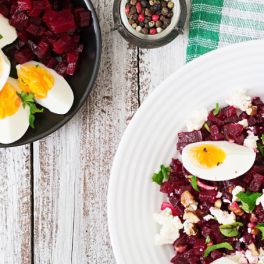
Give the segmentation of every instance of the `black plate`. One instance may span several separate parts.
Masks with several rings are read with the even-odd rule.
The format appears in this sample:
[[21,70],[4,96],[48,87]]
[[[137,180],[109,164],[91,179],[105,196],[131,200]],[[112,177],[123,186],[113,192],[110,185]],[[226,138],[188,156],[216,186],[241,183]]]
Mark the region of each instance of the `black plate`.
[[81,36],[82,41],[85,47],[80,60],[77,72],[74,77],[68,78],[67,79],[73,90],[75,99],[74,98],[74,103],[70,111],[64,115],[57,115],[52,113],[45,109],[44,113],[39,114],[36,116],[35,129],[29,128],[25,135],[19,140],[9,145],[0,144],[0,148],[20,146],[26,144],[39,140],[58,130],[61,127],[73,117],[84,103],[90,92],[93,86],[100,66],[101,46],[101,33],[99,24],[95,10],[90,0],[77,0],[73,1],[76,6],[84,6],[86,5],[92,14],[92,21],[91,25],[82,31]]

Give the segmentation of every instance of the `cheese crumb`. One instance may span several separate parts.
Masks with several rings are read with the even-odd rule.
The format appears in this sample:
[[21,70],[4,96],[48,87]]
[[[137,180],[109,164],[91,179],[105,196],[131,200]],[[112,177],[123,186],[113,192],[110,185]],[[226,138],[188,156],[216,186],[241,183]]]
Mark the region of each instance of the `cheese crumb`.
[[261,204],[264,209],[264,191],[263,189],[263,193],[256,201],[256,205],[260,205]]
[[235,107],[241,110],[241,111],[245,111],[249,116],[252,112],[252,101],[251,97],[246,94],[246,90],[242,90],[244,89],[237,91],[233,92],[230,98],[226,100],[226,102],[227,104]]
[[179,217],[177,216],[174,217],[172,214],[171,209],[167,208],[158,214],[154,214],[153,217],[156,223],[157,223],[162,226],[161,227],[159,234],[155,234],[155,244],[157,245],[161,245],[172,244],[175,240],[179,238],[180,234],[179,232],[183,227],[183,225]]
[[194,111],[187,121],[186,123],[187,129],[190,133],[192,131],[201,129],[206,121],[208,116],[208,111],[204,108],[199,110]]
[[240,121],[237,123],[241,125],[245,128],[249,127],[248,126],[248,120],[246,119],[244,119]]
[[247,138],[245,138],[244,142],[244,146],[245,146],[255,151],[257,150],[257,141],[260,139],[256,136],[255,136],[253,132],[249,131],[248,130],[248,134]]
[[232,224],[236,222],[236,218],[234,213],[233,212],[229,213],[227,211],[223,211],[220,209],[213,207],[211,207],[210,210],[211,214],[215,217],[219,224]]
[[207,215],[202,218],[206,221],[208,221],[215,218],[213,216],[208,214],[209,215]]
[[238,197],[236,195],[241,192],[243,192],[246,190],[244,188],[240,186],[236,186],[232,191],[232,195],[233,197],[232,198],[232,202],[239,200],[238,199]]

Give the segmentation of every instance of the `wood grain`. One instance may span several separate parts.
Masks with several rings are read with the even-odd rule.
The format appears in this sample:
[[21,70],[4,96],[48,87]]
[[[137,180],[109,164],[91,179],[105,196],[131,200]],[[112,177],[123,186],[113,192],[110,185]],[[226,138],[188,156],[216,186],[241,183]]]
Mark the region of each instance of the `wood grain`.
[[30,145],[22,147],[9,149],[1,149],[0,152],[0,226],[0,263],[7,264],[21,263],[26,264],[31,264],[31,197],[30,172],[31,168],[30,155]]
[[35,263],[49,263],[62,264],[74,263],[78,264],[87,263],[104,263],[108,264],[115,263],[111,247],[108,233],[106,209],[107,188],[112,160],[122,133],[138,107],[138,72],[137,49],[129,47],[127,43],[123,41],[117,32],[112,32],[113,25],[112,20],[112,1],[94,1],[102,28],[103,48],[101,67],[96,85],[87,102],[77,116],[66,126],[46,139],[34,144],[34,233]]

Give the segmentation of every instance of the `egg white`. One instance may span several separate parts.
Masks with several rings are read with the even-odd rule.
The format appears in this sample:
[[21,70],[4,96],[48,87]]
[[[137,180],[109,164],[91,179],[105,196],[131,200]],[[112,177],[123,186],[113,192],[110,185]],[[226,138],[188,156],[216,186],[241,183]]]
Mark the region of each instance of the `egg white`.
[[11,67],[11,66],[10,62],[6,56],[3,52],[4,51],[0,50],[0,68],[2,68],[2,72],[0,72],[0,91],[2,90],[5,84],[6,83],[10,73]]
[[[205,141],[187,145],[183,150],[182,155],[182,159],[183,165],[187,171],[201,179],[212,181],[223,181],[233,179],[238,177],[242,175],[248,171],[253,165],[255,161],[256,157],[256,153],[252,149],[239,145],[225,141]],[[206,144],[213,145],[222,149],[226,153],[226,157],[222,164],[218,166],[210,168],[205,168],[197,164],[193,161],[191,157],[190,150],[192,147],[199,146]]]
[[[48,93],[46,98],[38,99],[36,97],[36,102],[40,105],[46,108],[51,112],[58,114],[66,114],[71,108],[73,104],[74,98],[73,92],[70,86],[65,79],[56,72],[53,70],[38,62],[32,61],[31,61],[24,64],[23,65],[39,65],[39,67],[45,68],[53,77],[55,82],[53,87]],[[21,65],[17,65],[18,72],[21,66]]]
[[16,40],[18,36],[17,35],[16,29],[12,26],[10,25],[9,20],[2,15],[0,13],[0,34],[2,37],[0,40],[0,48],[2,48],[12,43]]
[[[30,111],[28,106],[27,105],[24,109],[21,102],[21,105],[17,112],[13,115],[0,120],[0,143],[3,144],[10,144],[18,140],[25,134],[29,127],[29,113]],[[8,80],[14,87],[18,88],[18,83],[15,79],[9,78]]]

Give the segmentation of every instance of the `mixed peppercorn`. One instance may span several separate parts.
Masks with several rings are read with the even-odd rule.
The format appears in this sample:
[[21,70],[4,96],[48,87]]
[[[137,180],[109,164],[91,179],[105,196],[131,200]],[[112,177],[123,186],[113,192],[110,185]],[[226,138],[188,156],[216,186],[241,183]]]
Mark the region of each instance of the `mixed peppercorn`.
[[161,32],[169,26],[172,18],[174,14],[173,12],[174,4],[172,1],[166,0],[128,0],[128,1],[125,7],[125,12],[129,23],[137,32],[145,34],[154,35]]

